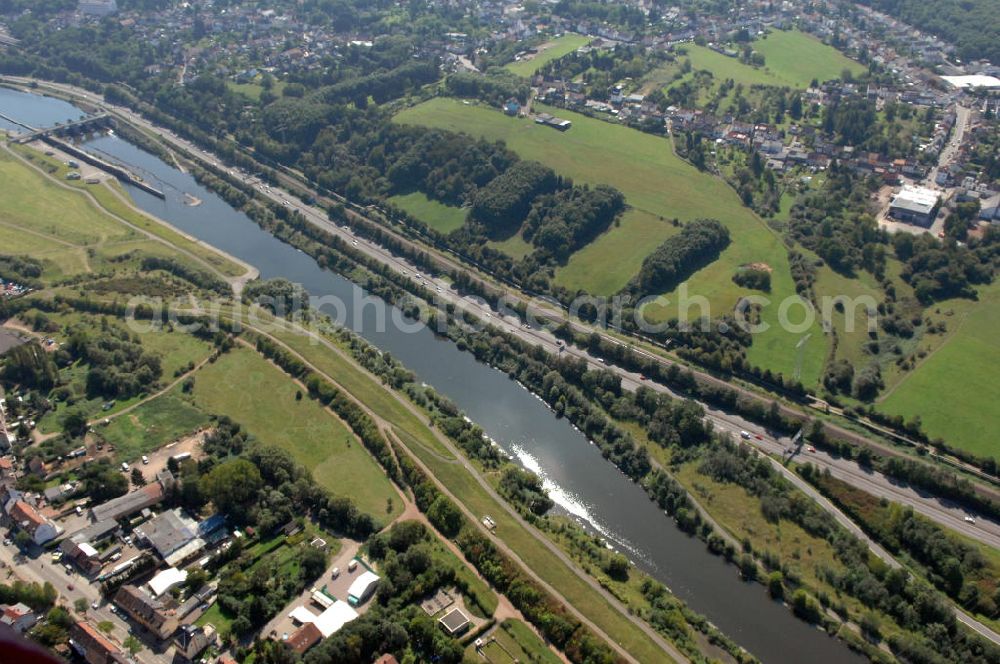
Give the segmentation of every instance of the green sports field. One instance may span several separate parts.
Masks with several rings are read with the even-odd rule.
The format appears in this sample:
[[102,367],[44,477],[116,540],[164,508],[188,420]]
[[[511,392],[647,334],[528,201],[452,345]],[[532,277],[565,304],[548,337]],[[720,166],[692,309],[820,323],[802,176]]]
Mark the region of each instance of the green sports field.
[[591,41],[589,37],[570,33],[559,37],[538,47],[540,52],[533,57],[509,63],[505,67],[510,71],[521,76],[528,77],[534,74],[536,70],[551,61],[573,52]]
[[[787,331],[778,326],[778,304],[783,298],[795,296],[785,248],[779,236],[742,204],[733,190],[722,181],[696,169],[674,155],[670,140],[564,110],[538,106],[536,110],[552,112],[573,122],[571,130],[562,133],[524,119],[511,118],[487,107],[444,98],[435,98],[397,114],[400,122],[460,130],[492,140],[502,140],[524,158],[539,161],[579,183],[613,185],[624,193],[631,210],[624,215],[621,223],[572,256],[567,265],[556,272],[556,282],[563,286],[606,295],[620,290],[639,269],[643,259],[676,230],[670,221],[676,217],[682,222],[701,217],[719,218],[732,232],[732,242],[716,262],[697,272],[688,283],[688,293],[705,297],[714,318],[730,313],[741,296],[751,292],[732,283],[732,274],[746,263],[765,263],[773,269],[771,299],[774,304],[764,309],[763,319],[771,328],[756,338],[749,352],[751,362],[789,376],[797,374],[807,386],[819,378],[828,345],[817,322],[803,330]],[[663,320],[677,314],[677,295],[671,292],[669,305],[654,304],[643,309],[650,320]],[[790,318],[797,323],[799,307],[793,305]]]

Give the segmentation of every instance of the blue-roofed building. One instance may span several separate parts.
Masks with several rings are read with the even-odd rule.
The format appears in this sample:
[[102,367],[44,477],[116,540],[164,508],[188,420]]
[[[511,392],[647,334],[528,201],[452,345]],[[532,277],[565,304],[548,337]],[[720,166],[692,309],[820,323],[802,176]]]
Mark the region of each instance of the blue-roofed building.
[[204,538],[224,526],[225,522],[225,518],[223,514],[217,513],[201,521],[197,525],[197,536]]

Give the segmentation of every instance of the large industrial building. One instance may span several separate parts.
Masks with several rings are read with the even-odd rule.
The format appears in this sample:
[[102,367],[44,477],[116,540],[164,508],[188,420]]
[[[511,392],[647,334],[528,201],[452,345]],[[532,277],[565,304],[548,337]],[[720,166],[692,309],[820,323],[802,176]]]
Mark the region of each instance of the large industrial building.
[[900,221],[924,227],[929,227],[936,217],[940,196],[939,192],[928,188],[910,185],[904,185],[891,201],[889,211],[890,216]]

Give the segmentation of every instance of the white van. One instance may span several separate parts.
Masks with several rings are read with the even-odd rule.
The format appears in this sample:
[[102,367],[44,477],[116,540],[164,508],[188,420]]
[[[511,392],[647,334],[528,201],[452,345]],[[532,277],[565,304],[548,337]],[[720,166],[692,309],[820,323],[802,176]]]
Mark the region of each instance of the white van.
[[357,569],[358,565],[358,561],[353,559],[349,562],[348,567],[348,573],[352,573]]
[[124,462],[123,461],[121,465],[121,469],[124,473],[129,471],[129,467],[128,463]]
[[143,464],[146,465],[149,463],[149,459],[147,455],[142,455],[141,459]]
[[335,579],[339,577],[340,573],[340,571],[338,567],[334,567],[331,573],[331,578]]

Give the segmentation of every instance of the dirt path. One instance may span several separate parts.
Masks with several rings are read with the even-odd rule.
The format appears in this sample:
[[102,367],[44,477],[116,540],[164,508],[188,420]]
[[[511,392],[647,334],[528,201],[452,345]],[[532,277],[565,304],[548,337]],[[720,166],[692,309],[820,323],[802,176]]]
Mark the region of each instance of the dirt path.
[[[580,579],[589,586],[645,634],[676,661],[687,663],[688,659],[647,624],[629,612],[627,608],[595,579],[579,568],[569,556],[543,534],[526,522],[521,517],[472,466],[452,443],[435,428],[429,428],[444,448],[454,455],[492,500],[512,518],[518,521],[526,531]],[[495,545],[520,566],[523,571],[554,597],[561,601],[574,616],[604,640],[626,660],[638,664],[638,660],[624,649],[612,638],[568,601],[561,593],[542,578],[514,551],[503,541],[495,537],[465,505],[463,501],[451,492],[417,456],[392,433],[393,438],[407,451],[411,459],[437,486],[439,490],[453,501],[479,530],[493,541]],[[367,405],[357,399],[333,378],[318,368],[286,344],[272,335],[247,325],[255,332],[264,336],[295,357],[311,370],[334,385],[369,414],[384,433],[391,430],[391,425],[369,409]],[[322,337],[295,325],[283,324],[294,332],[310,337],[347,361],[355,362],[340,349]],[[392,396],[413,412],[415,408],[393,391],[388,390]],[[381,382],[363,367],[358,368],[377,383]],[[422,422],[426,421],[425,416],[416,411]]]

